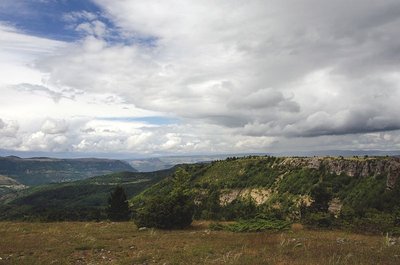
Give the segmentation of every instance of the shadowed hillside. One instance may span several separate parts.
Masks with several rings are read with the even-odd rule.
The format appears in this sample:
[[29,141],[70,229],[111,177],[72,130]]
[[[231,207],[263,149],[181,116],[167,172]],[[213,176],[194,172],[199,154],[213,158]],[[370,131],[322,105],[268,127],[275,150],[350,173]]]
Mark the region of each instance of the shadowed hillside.
[[16,198],[7,200],[0,207],[0,219],[37,220],[43,220],[47,221],[56,220],[97,220],[106,219],[105,210],[110,192],[118,185],[122,186],[129,197],[134,196],[164,178],[171,173],[171,169],[149,173],[129,172],[123,172],[100,176],[74,182],[44,185],[30,188],[18,193]]
[[42,157],[34,158],[26,158],[26,159],[13,156],[7,157],[0,157],[0,175],[4,175],[12,178],[22,184],[30,186],[39,185],[49,183],[54,183],[70,181],[84,179],[90,177],[117,172],[126,171],[135,172],[136,170],[126,163],[118,160],[88,158],[80,159],[59,159]]

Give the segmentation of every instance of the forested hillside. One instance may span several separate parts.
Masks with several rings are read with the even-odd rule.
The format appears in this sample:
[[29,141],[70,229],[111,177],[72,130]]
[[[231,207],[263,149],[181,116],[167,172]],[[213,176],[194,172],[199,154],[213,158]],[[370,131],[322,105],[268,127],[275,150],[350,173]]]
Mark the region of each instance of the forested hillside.
[[130,172],[123,172],[100,176],[78,181],[65,183],[51,184],[33,187],[22,191],[16,194],[16,198],[6,200],[0,203],[0,219],[17,220],[39,220],[46,221],[69,220],[95,220],[106,219],[105,209],[107,205],[107,200],[112,190],[117,186],[122,186],[129,197],[134,196],[172,173],[173,169],[148,173]]

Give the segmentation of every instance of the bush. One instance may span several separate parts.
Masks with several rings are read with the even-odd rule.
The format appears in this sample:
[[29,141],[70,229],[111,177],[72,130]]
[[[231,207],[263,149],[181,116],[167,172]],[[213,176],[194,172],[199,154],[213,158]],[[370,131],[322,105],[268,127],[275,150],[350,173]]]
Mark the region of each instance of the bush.
[[155,197],[146,202],[144,206],[136,212],[135,220],[135,224],[139,227],[151,227],[163,229],[181,229],[186,227],[190,225],[192,221],[194,205],[193,204],[190,197],[182,195],[170,195],[165,198],[159,197]]
[[291,224],[290,222],[281,220],[269,220],[256,218],[256,219],[243,220],[233,224],[226,225],[223,229],[233,232],[248,232],[269,231],[280,231],[289,229]]
[[215,231],[220,231],[224,229],[226,227],[220,223],[213,222],[213,224],[212,222],[209,226],[209,229]]
[[153,197],[143,202],[142,206],[137,209],[135,215],[135,222],[138,227],[151,227],[163,229],[181,229],[190,225],[192,221],[194,212],[194,205],[192,193],[191,194],[189,183],[190,178],[188,173],[182,169],[178,169],[173,180],[174,184],[174,187],[172,191],[164,197],[158,196]]
[[333,218],[335,218],[331,215],[333,214],[321,212],[316,212],[318,213],[311,213],[305,217],[305,223],[309,225],[323,228],[327,228],[331,226],[333,223]]
[[233,200],[230,204],[227,205],[222,208],[222,215],[225,220],[249,219],[254,218],[257,214],[257,206],[254,201],[251,197],[247,197],[249,198],[241,198]]
[[369,209],[365,212],[364,216],[358,218],[354,220],[355,227],[361,231],[366,232],[376,233],[383,232],[389,232],[391,229],[395,227],[395,223],[394,216],[388,213],[386,213],[380,212],[374,209]]
[[260,218],[254,218],[256,219],[242,220],[232,224],[226,224],[226,225],[219,223],[211,223],[209,226],[210,230],[217,231],[224,230],[234,232],[248,232],[271,231],[279,231],[286,230],[290,228],[291,223],[287,221],[272,219],[269,220]]

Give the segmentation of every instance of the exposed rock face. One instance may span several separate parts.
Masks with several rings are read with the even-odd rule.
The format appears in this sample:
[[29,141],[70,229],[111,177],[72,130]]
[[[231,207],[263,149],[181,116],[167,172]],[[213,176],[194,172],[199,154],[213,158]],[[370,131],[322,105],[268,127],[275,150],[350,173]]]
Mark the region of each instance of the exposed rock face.
[[6,176],[0,175],[0,188],[7,188],[13,190],[19,190],[27,188],[27,186],[21,184],[15,180]]
[[395,161],[389,165],[388,171],[389,171],[387,179],[387,188],[389,189],[393,189],[400,174],[400,161]]
[[314,157],[312,158],[286,158],[281,164],[281,166],[289,166],[293,168],[306,167],[313,169],[323,169],[333,174],[339,175],[344,174],[353,177],[362,177],[383,175],[387,177],[387,189],[393,189],[400,174],[400,158],[396,157],[374,157],[360,158],[356,157],[352,158],[343,158],[321,157]]
[[223,191],[221,195],[220,196],[219,201],[220,199],[220,205],[224,206],[229,204],[233,201],[238,198],[241,191],[242,190],[237,189],[233,189],[231,190]]
[[328,210],[331,214],[332,212],[336,218],[339,216],[341,209],[343,205],[340,200],[339,198],[334,198],[329,202],[329,206]]
[[271,195],[271,190],[269,189],[263,189],[259,188],[251,189],[246,188],[248,189],[241,189],[243,190],[236,189],[232,189],[224,191],[222,193],[220,197],[220,203],[222,206],[230,204],[233,200],[241,198],[243,199],[251,197],[250,198],[257,204],[255,205],[260,205],[264,203],[268,200]]
[[6,176],[0,175],[0,203],[9,199],[12,199],[16,197],[16,192],[20,190],[22,190],[28,188],[28,187],[22,184],[21,184],[15,180]]

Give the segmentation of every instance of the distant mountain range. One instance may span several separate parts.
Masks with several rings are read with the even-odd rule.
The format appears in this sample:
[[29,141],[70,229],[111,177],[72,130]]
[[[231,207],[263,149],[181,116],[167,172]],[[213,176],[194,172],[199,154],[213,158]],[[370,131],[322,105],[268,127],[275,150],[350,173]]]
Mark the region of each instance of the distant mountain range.
[[243,157],[251,155],[257,155],[261,156],[266,155],[271,155],[277,157],[297,156],[306,157],[310,157],[317,156],[321,157],[326,156],[334,156],[336,157],[341,156],[345,157],[360,156],[387,156],[385,155],[394,156],[400,156],[400,151],[391,151],[369,150],[327,150],[323,151],[297,151],[273,153],[249,153],[225,154],[203,155],[168,156],[145,158],[125,159],[129,164],[140,172],[151,172],[153,171],[167,169],[180,164],[189,164],[203,162],[209,162],[219,160],[223,160],[229,157]]
[[[176,165],[183,164],[189,164],[203,162],[209,162],[217,160],[223,160],[232,155],[228,155],[207,155],[185,156],[169,156],[149,158],[133,159],[124,160],[129,163],[129,164],[140,172],[150,172],[154,171],[167,169],[171,168]],[[237,156],[243,156],[242,154]]]
[[22,158],[15,156],[8,156],[6,157],[0,157],[0,175],[8,177],[24,185],[32,186],[50,183],[54,183],[65,182],[84,179],[95,176],[124,171],[134,172],[138,171],[127,163],[119,160],[103,159],[90,158],[74,159],[60,159],[44,157]]

